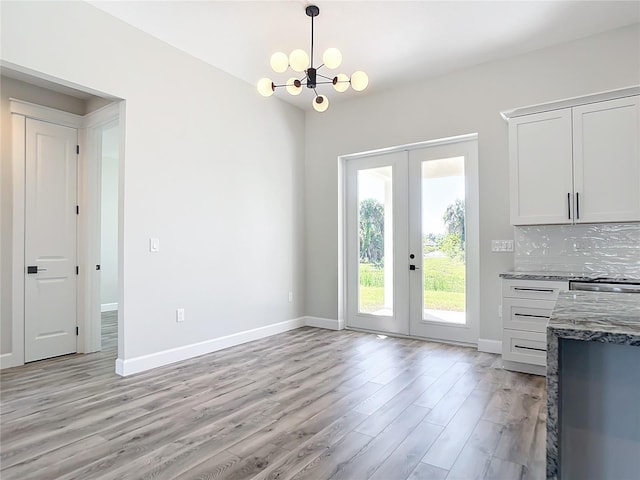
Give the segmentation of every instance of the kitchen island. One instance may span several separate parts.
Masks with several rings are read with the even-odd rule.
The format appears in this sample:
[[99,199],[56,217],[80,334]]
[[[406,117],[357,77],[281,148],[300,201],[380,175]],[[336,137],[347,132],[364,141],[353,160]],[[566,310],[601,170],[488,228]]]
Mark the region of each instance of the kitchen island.
[[602,478],[631,479],[640,472],[640,347],[640,294],[568,291],[560,293],[547,328],[547,478],[569,480],[573,478],[592,479]]

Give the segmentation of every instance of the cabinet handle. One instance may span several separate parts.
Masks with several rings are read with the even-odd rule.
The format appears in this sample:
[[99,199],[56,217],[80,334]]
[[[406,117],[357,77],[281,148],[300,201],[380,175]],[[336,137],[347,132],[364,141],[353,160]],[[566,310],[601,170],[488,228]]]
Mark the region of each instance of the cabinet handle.
[[548,316],[540,315],[524,314],[518,313],[514,313],[514,316],[525,317],[539,318],[550,319],[550,317]]
[[576,192],[576,218],[578,219],[580,218],[579,211],[579,194],[580,193]]
[[513,287],[513,290],[518,291],[528,291],[539,292],[548,293],[552,293],[555,291],[552,289],[543,289],[535,288],[517,287]]
[[570,200],[571,194],[569,193],[567,193],[567,197],[568,211],[568,219],[571,219],[571,204]]
[[535,351],[546,352],[546,349],[537,348],[524,346],[516,345],[514,345],[516,349],[517,348],[531,350]]

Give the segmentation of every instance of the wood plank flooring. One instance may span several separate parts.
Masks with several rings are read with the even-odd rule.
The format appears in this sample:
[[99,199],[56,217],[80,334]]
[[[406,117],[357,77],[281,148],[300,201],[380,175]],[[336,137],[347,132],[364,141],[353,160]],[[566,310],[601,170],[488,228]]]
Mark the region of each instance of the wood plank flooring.
[[544,479],[545,469],[545,379],[499,369],[499,357],[462,347],[348,331],[331,331],[306,327],[123,379],[113,373],[117,338],[115,313],[103,313],[103,352],[52,359],[1,371],[0,475],[2,479],[338,479],[414,480],[421,479]]

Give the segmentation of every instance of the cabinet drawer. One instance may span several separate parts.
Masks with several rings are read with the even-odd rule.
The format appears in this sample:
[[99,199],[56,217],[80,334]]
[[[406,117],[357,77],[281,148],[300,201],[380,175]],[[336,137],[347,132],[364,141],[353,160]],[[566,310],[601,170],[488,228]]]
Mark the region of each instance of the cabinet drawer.
[[546,333],[530,332],[520,331],[516,330],[504,329],[502,345],[503,353],[502,358],[506,360],[542,366],[546,366]]
[[516,298],[528,298],[544,300],[556,300],[560,291],[564,290],[568,290],[569,286],[568,282],[558,281],[534,280],[508,280],[503,280],[503,297]]
[[552,300],[542,300],[511,298],[505,298],[503,301],[503,327],[509,329],[545,333],[547,324],[556,302]]

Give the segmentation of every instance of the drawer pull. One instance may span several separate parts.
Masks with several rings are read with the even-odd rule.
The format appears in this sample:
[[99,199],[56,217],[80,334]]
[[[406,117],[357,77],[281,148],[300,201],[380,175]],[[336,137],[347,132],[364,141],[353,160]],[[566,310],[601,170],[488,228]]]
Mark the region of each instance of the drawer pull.
[[516,345],[515,344],[515,348],[517,348],[531,350],[545,352],[548,350],[544,349],[531,347]]
[[532,291],[536,292],[553,293],[555,289],[545,289],[533,288],[517,287],[513,287],[514,290],[519,291]]
[[549,316],[541,315],[523,314],[519,313],[514,313],[514,316],[523,317],[528,317],[539,318],[550,319],[550,317]]

